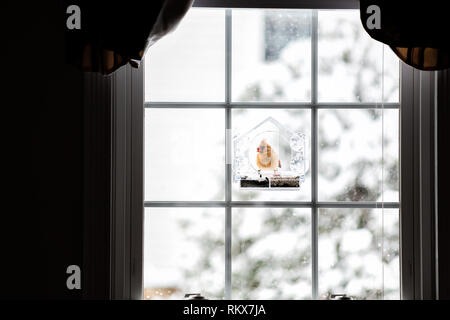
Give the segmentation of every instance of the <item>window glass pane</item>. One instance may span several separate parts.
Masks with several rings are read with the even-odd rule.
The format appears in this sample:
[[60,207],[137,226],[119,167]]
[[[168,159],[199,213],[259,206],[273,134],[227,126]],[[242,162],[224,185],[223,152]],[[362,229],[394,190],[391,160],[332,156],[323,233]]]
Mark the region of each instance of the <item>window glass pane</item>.
[[358,299],[400,299],[399,252],[399,209],[335,209],[319,209],[319,293],[323,300],[329,293],[350,295]]
[[[249,190],[241,187],[239,181],[233,183],[233,200],[248,201],[252,200],[256,201],[311,200],[311,176],[309,168],[310,160],[311,115],[310,110],[304,109],[266,109],[232,109],[232,125],[233,129],[232,134],[233,138],[238,138],[256,126],[270,117],[275,120],[286,129],[295,132],[299,132],[305,134],[306,141],[305,145],[306,171],[305,179],[300,185],[300,190],[275,190],[271,191],[254,189]],[[279,155],[281,164],[280,173],[284,170],[290,168],[291,152],[289,144],[286,140],[280,137],[280,145],[273,147],[274,151]],[[249,161],[255,160],[249,157],[257,157],[256,147],[253,155],[250,151],[247,155]],[[281,155],[285,155],[284,159]]]
[[[323,109],[318,111],[319,121],[319,146],[318,150],[319,172],[319,201],[382,201],[382,185],[380,181],[384,181],[384,201],[398,201],[398,110],[394,109],[384,111],[378,110],[361,109],[341,109],[337,110]],[[383,134],[383,119],[385,125]]]
[[311,299],[311,213],[309,209],[289,209],[249,208],[247,209],[233,209],[232,221],[232,281],[233,299]]
[[310,101],[311,95],[311,10],[252,10],[233,10],[232,35],[232,95],[233,101],[275,101],[279,102],[296,101]]
[[399,202],[399,110],[392,109],[390,110],[384,110],[383,127],[384,146],[383,147],[383,163],[384,163],[382,175],[383,187],[383,197],[382,201],[389,202]]
[[224,209],[198,208],[146,208],[145,212],[144,273],[144,299],[183,299],[185,293],[200,293],[209,299],[224,299]]
[[145,101],[172,102],[224,102],[225,82],[225,11],[221,9],[204,9],[194,8],[189,11],[175,31],[169,34],[148,49],[145,58]]
[[224,200],[224,185],[225,181],[224,174],[225,163],[224,154],[225,150],[224,139],[224,110],[218,109],[146,109],[145,114],[145,200],[167,201],[172,200],[180,201],[185,200]]
[[[319,11],[318,62],[318,97],[320,102],[381,102],[382,92],[382,75],[383,45],[371,38],[363,28],[360,19],[359,10],[340,10],[338,11]],[[384,46],[384,102],[399,102],[399,60],[388,46]]]

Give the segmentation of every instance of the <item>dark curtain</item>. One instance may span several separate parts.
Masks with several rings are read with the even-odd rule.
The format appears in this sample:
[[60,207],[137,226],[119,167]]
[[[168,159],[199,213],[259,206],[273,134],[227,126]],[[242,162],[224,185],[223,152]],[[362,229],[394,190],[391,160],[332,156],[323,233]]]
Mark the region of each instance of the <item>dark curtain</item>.
[[[391,48],[402,61],[418,69],[425,70],[442,70],[450,67],[449,56],[449,48],[448,21],[447,1],[430,0],[418,2],[410,1],[386,0],[360,0],[360,13],[361,21],[365,29],[371,37],[390,46]],[[369,7],[374,5],[378,6],[380,10],[380,28],[370,28],[367,22],[374,13],[373,9],[368,11]]]
[[[65,29],[66,35],[66,59],[68,63],[73,65],[84,71],[98,72],[104,74],[109,74],[128,63],[135,67],[138,67],[146,49],[162,37],[174,29],[192,5],[193,0],[144,0],[126,1],[121,3],[102,0],[74,0],[65,2],[64,9],[72,5],[77,5],[80,9],[81,29]],[[70,17],[70,13],[65,12],[62,16],[66,19]],[[67,22],[62,21],[65,28]]]

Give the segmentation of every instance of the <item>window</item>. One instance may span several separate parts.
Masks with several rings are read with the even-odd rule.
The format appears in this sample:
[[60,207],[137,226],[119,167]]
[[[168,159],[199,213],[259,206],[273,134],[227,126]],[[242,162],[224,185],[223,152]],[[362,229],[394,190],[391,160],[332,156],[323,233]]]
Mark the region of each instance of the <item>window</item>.
[[[147,54],[145,71],[145,199],[144,260],[144,299],[182,298],[185,293],[198,292],[210,299],[321,299],[332,293],[344,293],[360,299],[398,299],[400,295],[399,252],[399,64],[389,49],[368,37],[360,24],[358,10],[242,9],[192,8],[175,32],[158,42]],[[233,179],[233,138],[270,117],[293,132],[303,132],[307,141],[305,178],[298,190],[244,190]]]

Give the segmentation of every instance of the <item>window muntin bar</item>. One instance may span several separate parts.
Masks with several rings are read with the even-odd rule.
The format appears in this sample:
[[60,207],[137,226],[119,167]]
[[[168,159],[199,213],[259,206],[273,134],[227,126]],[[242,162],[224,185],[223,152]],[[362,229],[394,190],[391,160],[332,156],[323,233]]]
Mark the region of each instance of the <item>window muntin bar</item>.
[[385,208],[399,208],[399,203],[397,202],[336,202],[306,202],[298,201],[300,202],[277,201],[264,202],[258,201],[233,201],[229,202],[223,201],[148,201],[144,202],[144,207],[195,207],[199,208],[206,207],[257,207],[286,208],[310,208],[314,206],[318,208],[381,208],[383,204]]

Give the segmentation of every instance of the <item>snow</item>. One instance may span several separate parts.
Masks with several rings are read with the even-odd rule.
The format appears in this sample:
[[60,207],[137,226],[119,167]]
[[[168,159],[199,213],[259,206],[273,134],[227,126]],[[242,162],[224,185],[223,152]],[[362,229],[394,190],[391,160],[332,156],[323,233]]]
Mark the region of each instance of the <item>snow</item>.
[[342,250],[350,253],[354,253],[360,251],[364,249],[368,249],[372,241],[373,236],[372,236],[371,232],[365,229],[350,231],[345,233],[342,239],[341,246]]

